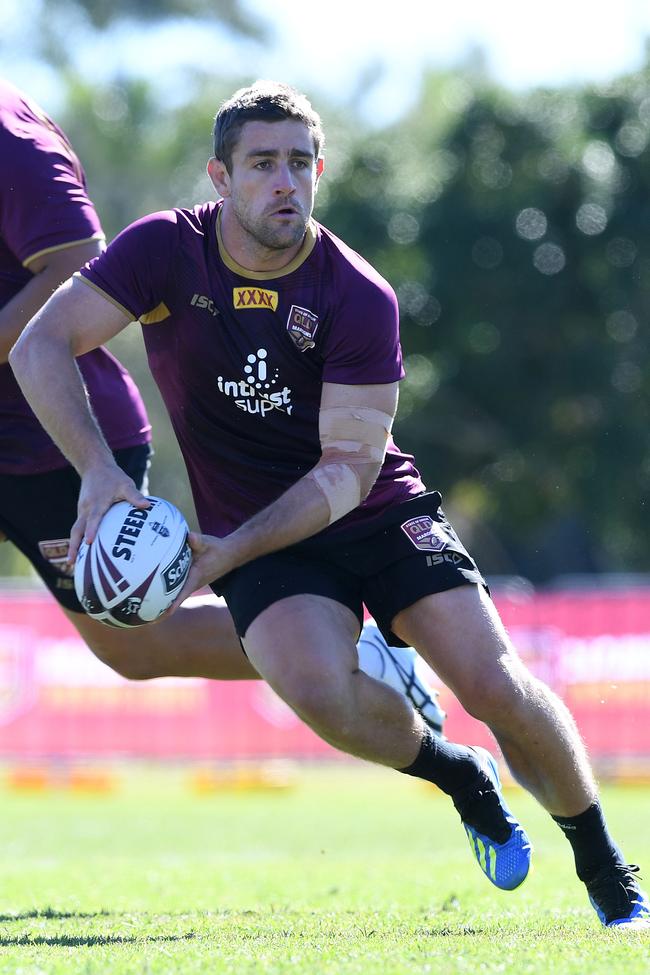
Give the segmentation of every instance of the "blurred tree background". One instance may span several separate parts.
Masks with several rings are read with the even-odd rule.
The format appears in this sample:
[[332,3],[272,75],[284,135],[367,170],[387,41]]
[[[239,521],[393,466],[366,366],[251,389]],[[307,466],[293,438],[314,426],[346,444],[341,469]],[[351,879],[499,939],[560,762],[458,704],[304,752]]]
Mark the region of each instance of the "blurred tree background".
[[[314,98],[327,128],[326,169],[315,216],[376,265],[397,290],[407,377],[403,385],[395,439],[413,454],[428,486],[442,490],[447,510],[488,575],[520,574],[542,585],[565,573],[650,572],[645,501],[650,481],[648,302],[650,287],[650,63],[641,71],[601,87],[562,88],[516,95],[469,71],[425,75],[416,107],[388,129],[364,127],[352,108],[344,113]],[[57,117],[80,154],[109,239],[135,217],[159,208],[190,205],[211,197],[206,172],[212,119],[221,99],[256,75],[227,76],[192,73],[183,78],[183,97],[163,98],[152,82],[124,76],[97,85],[69,68],[56,36],[41,37],[41,55],[59,66],[66,94]],[[186,478],[163,407],[148,372],[136,324],[110,345],[138,379],[150,411],[156,437],[152,490],[175,501],[193,518]],[[260,29],[246,20],[235,2],[169,1],[155,10],[217,17],[233,31],[253,35]],[[86,8],[86,30],[102,30],[113,17],[131,17],[150,5],[125,1],[109,5],[68,1],[67,8]],[[0,552],[0,574],[26,570],[3,546]]]

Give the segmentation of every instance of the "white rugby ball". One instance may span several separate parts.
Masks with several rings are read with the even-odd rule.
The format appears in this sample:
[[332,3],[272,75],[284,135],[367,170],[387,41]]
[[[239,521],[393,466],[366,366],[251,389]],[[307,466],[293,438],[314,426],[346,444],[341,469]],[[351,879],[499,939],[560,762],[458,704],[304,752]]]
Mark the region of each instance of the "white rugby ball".
[[90,546],[83,540],[75,563],[74,580],[76,594],[85,612],[91,617],[111,626],[132,627],[154,621],[170,606],[181,590],[190,568],[192,555],[187,539],[189,529],[184,517],[174,505],[159,497],[149,496],[149,509],[139,509],[124,501],[115,503],[102,518],[95,538]]

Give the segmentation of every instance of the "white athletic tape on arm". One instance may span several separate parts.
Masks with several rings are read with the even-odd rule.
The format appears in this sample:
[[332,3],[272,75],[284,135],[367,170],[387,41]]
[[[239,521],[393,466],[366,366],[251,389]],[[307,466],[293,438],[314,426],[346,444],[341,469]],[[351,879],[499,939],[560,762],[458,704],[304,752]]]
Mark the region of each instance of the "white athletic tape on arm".
[[327,502],[330,512],[329,524],[331,524],[359,506],[361,502],[361,487],[359,477],[354,469],[344,462],[315,468],[306,475],[314,480]]
[[371,408],[346,406],[344,407],[328,407],[321,410],[319,416],[319,433],[323,450],[330,449],[366,456],[369,460],[382,462],[384,457],[393,421],[393,417],[385,412]]

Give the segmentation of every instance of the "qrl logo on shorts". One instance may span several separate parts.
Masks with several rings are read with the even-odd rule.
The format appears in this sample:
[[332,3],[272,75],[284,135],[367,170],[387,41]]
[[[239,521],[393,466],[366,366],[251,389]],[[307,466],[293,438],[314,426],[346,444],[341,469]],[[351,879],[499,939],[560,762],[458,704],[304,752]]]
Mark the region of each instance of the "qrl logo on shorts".
[[[55,570],[63,575],[72,576],[73,572],[73,568],[67,565],[67,556],[69,545],[69,538],[64,539],[42,540],[38,542],[39,551],[41,555]],[[67,585],[57,587],[64,588],[68,588]]]
[[400,526],[415,548],[423,552],[439,552],[446,548],[449,540],[445,535],[441,527],[431,516],[425,515],[410,519]]

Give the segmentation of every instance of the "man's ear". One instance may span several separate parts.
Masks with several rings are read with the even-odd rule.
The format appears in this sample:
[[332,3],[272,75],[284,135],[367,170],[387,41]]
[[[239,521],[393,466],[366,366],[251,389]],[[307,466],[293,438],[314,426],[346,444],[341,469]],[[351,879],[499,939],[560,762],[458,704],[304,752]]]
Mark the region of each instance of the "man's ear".
[[320,156],[316,161],[316,175],[314,188],[314,192],[317,193],[318,189],[319,183],[320,178],[324,170],[324,159]]
[[225,163],[213,156],[208,160],[207,167],[207,173],[215,189],[220,197],[224,198],[230,196],[230,178]]

